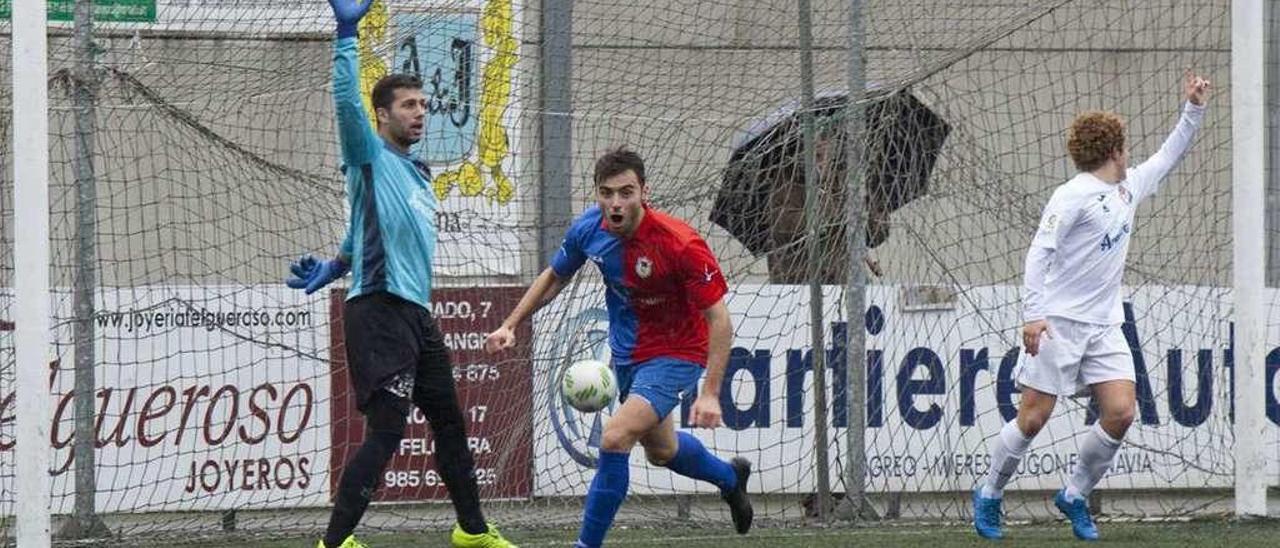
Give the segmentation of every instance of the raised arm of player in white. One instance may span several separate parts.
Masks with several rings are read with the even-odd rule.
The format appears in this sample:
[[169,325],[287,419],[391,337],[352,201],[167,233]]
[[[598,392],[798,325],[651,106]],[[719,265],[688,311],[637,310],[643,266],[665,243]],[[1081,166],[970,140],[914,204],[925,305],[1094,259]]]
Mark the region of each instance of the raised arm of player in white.
[[1205,100],[1209,84],[1207,80],[1189,73],[1184,84],[1186,99],[1178,123],[1157,152],[1148,159],[1135,167],[1128,170],[1125,183],[1134,195],[1136,203],[1157,192],[1160,184],[1167,175],[1178,163],[1190,147],[1202,123],[1205,111]]

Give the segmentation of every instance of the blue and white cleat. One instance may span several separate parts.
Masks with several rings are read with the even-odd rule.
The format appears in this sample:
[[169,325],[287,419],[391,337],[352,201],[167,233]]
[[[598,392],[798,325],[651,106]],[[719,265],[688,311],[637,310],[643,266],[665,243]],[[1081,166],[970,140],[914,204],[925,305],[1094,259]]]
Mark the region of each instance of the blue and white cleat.
[[1089,541],[1098,541],[1100,536],[1099,532],[1089,512],[1086,499],[1081,498],[1071,501],[1066,500],[1065,489],[1059,491],[1054,498],[1054,504],[1071,523],[1073,532],[1078,539]]
[[981,488],[980,486],[973,491],[972,499],[973,503],[974,526],[977,533],[984,538],[994,540],[999,540],[1003,538],[1003,534],[1001,521],[1002,517],[1002,498],[986,498],[981,495]]

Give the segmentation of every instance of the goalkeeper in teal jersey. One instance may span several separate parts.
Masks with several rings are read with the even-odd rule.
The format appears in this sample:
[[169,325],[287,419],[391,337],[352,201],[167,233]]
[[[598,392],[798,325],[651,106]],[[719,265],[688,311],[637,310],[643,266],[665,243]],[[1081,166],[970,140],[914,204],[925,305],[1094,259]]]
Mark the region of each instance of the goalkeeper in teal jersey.
[[458,520],[451,534],[454,547],[501,548],[514,546],[487,524],[481,512],[472,455],[466,443],[465,423],[458,402],[449,356],[440,330],[429,310],[433,258],[437,236],[435,217],[438,205],[431,188],[428,166],[409,155],[409,148],[423,137],[428,105],[419,78],[401,73],[383,77],[374,87],[371,97],[378,123],[376,132],[366,117],[359,89],[356,28],[373,0],[329,0],[338,24],[334,56],[333,89],[350,214],[347,235],[336,258],[319,262],[308,255],[292,265],[289,286],[312,293],[349,272],[354,276],[344,304],[344,324],[348,369],[359,409],[366,417],[366,439],[343,469],[329,523],[319,548],[351,548],[363,546],[351,535],[379,485],[384,467],[399,447],[411,408],[417,406],[429,421],[435,442],[437,465],[454,505]]

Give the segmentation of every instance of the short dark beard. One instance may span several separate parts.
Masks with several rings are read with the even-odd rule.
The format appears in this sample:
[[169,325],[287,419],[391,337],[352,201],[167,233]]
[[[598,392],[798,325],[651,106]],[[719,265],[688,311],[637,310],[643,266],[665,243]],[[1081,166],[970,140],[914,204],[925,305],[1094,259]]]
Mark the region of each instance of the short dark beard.
[[396,140],[398,145],[399,145],[406,149],[410,148],[413,145],[420,141],[420,139],[415,139],[401,138]]
[[[393,146],[407,153],[411,146],[417,143],[420,139],[413,140],[398,136],[391,132],[387,132],[393,134],[384,136],[382,137]],[[382,135],[381,130],[378,134]]]

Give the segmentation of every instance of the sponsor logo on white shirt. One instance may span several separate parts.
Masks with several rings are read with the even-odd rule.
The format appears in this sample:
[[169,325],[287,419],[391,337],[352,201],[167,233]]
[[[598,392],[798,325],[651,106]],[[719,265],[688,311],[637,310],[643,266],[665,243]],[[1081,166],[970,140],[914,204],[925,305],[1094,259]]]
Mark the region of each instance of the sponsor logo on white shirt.
[[1131,230],[1130,224],[1126,222],[1115,234],[1104,234],[1100,247],[1103,252],[1108,251],[1120,242]]

